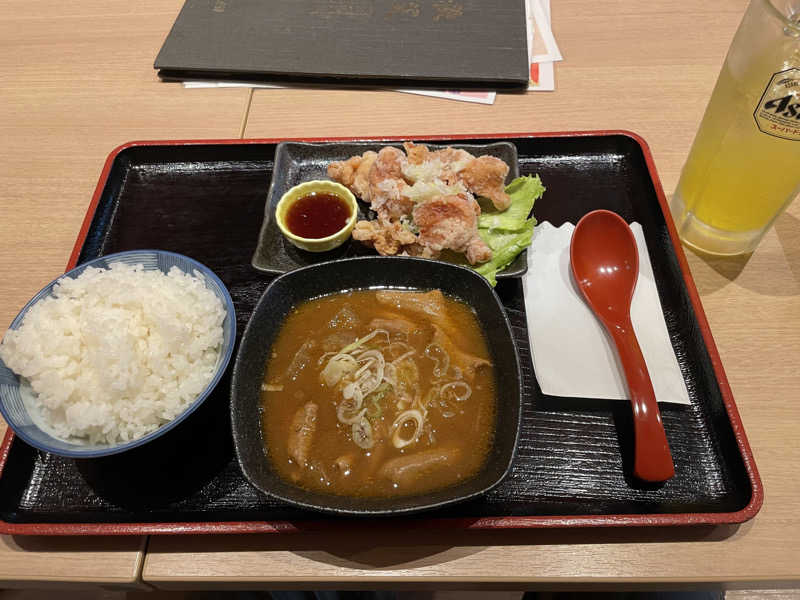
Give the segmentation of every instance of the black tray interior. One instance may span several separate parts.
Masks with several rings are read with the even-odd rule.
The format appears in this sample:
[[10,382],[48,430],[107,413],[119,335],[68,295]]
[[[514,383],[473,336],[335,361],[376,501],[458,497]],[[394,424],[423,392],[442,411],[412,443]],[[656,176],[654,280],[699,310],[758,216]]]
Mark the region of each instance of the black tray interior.
[[[425,515],[435,517],[582,515],[727,512],[743,509],[751,498],[751,487],[676,259],[643,155],[636,141],[623,135],[511,139],[518,147],[520,174],[540,174],[548,190],[533,210],[538,220],[560,225],[597,208],[611,209],[643,226],[670,335],[689,389],[691,407],[663,405],[662,414],[676,466],[676,477],[661,486],[644,486],[632,478],[632,425],[627,402],[600,403],[544,396],[532,371],[520,280],[502,280],[496,288],[507,308],[523,362],[524,408],[521,441],[511,475],[498,487],[480,499]],[[319,519],[321,515],[297,510],[260,494],[244,480],[233,453],[229,417],[229,377],[191,418],[155,443],[124,454],[95,460],[72,460],[37,451],[15,438],[0,483],[0,518],[11,523],[209,522]],[[80,261],[123,250],[152,247],[183,253],[209,265],[227,285],[235,302],[240,335],[254,305],[272,277],[250,267],[273,167],[275,144],[134,146],[121,152],[114,163],[80,255]]]

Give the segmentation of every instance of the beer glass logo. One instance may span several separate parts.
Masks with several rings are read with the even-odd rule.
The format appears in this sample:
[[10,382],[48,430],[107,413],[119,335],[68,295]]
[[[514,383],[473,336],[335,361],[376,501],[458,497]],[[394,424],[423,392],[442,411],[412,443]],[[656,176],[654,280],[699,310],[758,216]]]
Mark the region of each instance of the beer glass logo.
[[800,68],[791,68],[774,74],[768,84],[754,113],[754,117],[759,130],[769,135],[789,140],[800,141]]

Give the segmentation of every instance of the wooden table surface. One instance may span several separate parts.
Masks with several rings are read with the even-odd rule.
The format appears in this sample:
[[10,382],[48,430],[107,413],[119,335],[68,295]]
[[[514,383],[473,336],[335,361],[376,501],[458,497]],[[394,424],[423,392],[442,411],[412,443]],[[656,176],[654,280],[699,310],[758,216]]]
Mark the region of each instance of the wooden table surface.
[[[6,328],[20,308],[43,286],[63,272],[107,154],[116,146],[132,139],[203,138],[238,138],[248,90],[217,90],[201,93],[158,81],[152,68],[154,56],[182,4],[181,0],[82,0],[74,3],[45,0],[4,0],[0,5],[0,235],[0,327]],[[0,543],[0,587],[46,581],[77,585],[139,585],[145,538],[64,539],[54,540],[2,537]]]
[[[22,305],[42,286],[63,270],[106,155],[118,144],[135,139],[271,137],[369,136],[621,129],[635,130],[649,142],[666,192],[672,193],[729,42],[744,9],[744,0],[716,0],[701,4],[674,0],[594,2],[571,0],[553,2],[554,30],[566,60],[556,70],[557,92],[499,96],[494,106],[472,105],[385,91],[307,90],[190,90],[158,81],[150,65],[181,4],[180,0],[84,0],[79,3],[58,3],[53,0],[8,0],[0,6],[0,166],[0,327],[8,324]],[[386,540],[368,534],[210,537],[153,537],[142,552],[144,539],[0,538],[0,585],[24,585],[37,582],[136,586],[138,581],[165,588],[218,587],[458,588],[633,587],[711,582],[741,587],[796,583],[800,578],[800,528],[794,512],[800,488],[793,466],[800,464],[800,447],[797,440],[800,335],[800,207],[797,202],[779,219],[752,257],[708,260],[686,252],[766,489],[765,504],[756,518],[738,528],[445,533],[399,533]]]

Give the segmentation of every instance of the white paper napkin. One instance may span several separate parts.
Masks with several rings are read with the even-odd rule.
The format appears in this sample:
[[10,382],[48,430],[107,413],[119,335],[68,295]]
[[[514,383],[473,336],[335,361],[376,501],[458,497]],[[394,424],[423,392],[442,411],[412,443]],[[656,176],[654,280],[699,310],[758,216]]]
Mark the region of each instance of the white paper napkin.
[[[536,227],[528,255],[528,270],[523,282],[528,327],[535,373],[543,393],[555,396],[625,400],[629,398],[626,382],[613,343],[603,327],[585,303],[571,276],[569,257],[569,248],[574,225],[567,223],[558,228],[544,221]],[[632,227],[639,251],[639,276],[631,307],[632,322],[643,353],[658,401],[690,405],[687,389],[669,338],[641,226],[633,222]]]

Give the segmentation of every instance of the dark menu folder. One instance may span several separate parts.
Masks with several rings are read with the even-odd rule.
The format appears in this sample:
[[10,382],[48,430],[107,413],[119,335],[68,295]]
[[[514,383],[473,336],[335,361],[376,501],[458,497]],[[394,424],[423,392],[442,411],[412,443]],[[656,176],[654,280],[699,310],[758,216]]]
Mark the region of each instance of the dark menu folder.
[[522,88],[528,84],[528,71],[525,4],[522,0],[187,0],[154,63],[161,77],[170,79],[211,78],[282,82],[387,85],[405,87],[426,86],[497,89]]

